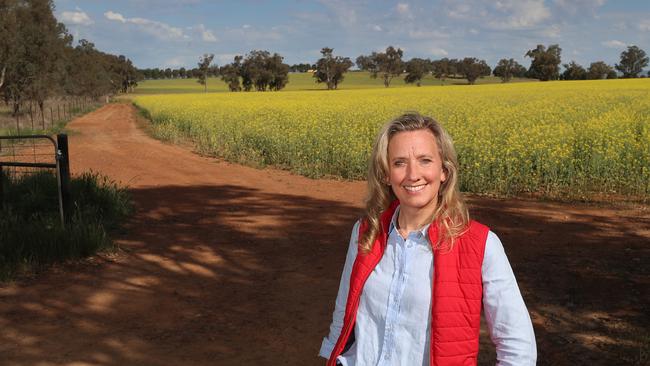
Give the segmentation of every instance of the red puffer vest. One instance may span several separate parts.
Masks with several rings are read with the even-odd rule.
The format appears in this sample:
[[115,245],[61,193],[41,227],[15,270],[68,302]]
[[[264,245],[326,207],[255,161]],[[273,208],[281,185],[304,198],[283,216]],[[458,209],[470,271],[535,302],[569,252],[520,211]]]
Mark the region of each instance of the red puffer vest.
[[[482,276],[481,272],[484,253],[489,228],[471,220],[469,229],[455,241],[452,251],[434,250],[434,272],[432,288],[430,355],[430,366],[459,365],[476,365],[479,345],[480,316],[482,304]],[[335,366],[337,357],[342,353],[354,328],[359,303],[365,282],[381,259],[386,246],[390,221],[399,203],[396,199],[380,217],[381,227],[370,253],[364,254],[359,250],[352,269],[342,331],[329,358],[327,366]],[[438,234],[437,225],[431,224],[428,230],[429,239],[432,243],[436,242]],[[363,221],[360,227],[359,238],[367,229],[367,224]]]

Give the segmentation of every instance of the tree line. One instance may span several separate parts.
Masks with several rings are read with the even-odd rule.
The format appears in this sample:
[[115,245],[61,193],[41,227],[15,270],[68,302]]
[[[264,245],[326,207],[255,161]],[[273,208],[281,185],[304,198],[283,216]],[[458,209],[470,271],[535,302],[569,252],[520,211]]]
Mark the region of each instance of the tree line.
[[[641,73],[648,64],[648,58],[643,50],[636,46],[630,46],[620,54],[620,62],[612,66],[602,61],[594,61],[586,68],[573,61],[562,65],[561,48],[556,44],[545,46],[541,44],[525,53],[525,57],[532,61],[527,69],[512,58],[502,58],[493,69],[484,60],[473,57],[466,57],[462,59],[444,58],[436,60],[417,58],[404,61],[402,49],[390,46],[384,51],[358,56],[353,63],[349,57],[335,56],[333,48],[325,47],[321,49],[321,58],[314,64],[302,63],[289,66],[282,62],[283,57],[276,53],[272,54],[268,51],[255,50],[244,56],[235,56],[234,61],[221,67],[210,65],[214,55],[204,55],[196,68],[190,70],[182,69],[145,69],[140,71],[146,79],[175,78],[197,78],[200,83],[206,85],[208,77],[220,77],[228,86],[231,91],[272,90],[281,90],[288,81],[288,72],[312,72],[316,82],[325,84],[328,89],[336,89],[344,79],[344,74],[356,65],[358,69],[369,72],[371,77],[381,79],[385,87],[389,87],[394,78],[403,76],[404,82],[420,86],[424,77],[431,75],[443,82],[448,78],[463,78],[473,85],[481,77],[493,75],[506,82],[514,78],[530,78],[542,81],[559,80],[609,79],[621,77],[626,78],[646,77]],[[563,73],[560,66],[564,67]]]
[[0,80],[0,94],[6,104],[12,107],[13,115],[17,115],[26,103],[36,103],[43,114],[44,103],[48,98],[61,96],[66,97],[97,98],[101,96],[130,91],[136,86],[139,75],[131,60],[122,55],[118,56],[102,52],[96,49],[93,43],[82,39],[73,47],[73,38],[62,23],[58,22],[53,13],[54,5],[52,0],[0,0]]

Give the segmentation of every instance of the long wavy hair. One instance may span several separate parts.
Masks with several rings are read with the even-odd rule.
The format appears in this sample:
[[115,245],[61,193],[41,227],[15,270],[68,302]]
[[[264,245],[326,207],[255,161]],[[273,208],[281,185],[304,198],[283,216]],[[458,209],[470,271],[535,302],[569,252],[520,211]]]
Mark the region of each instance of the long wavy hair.
[[441,184],[438,193],[438,200],[432,223],[438,225],[439,233],[437,243],[431,243],[433,249],[451,250],[455,243],[455,239],[466,231],[469,225],[469,214],[459,189],[458,170],[458,163],[452,139],[433,118],[424,116],[417,113],[407,113],[385,124],[381,129],[375,141],[369,164],[368,177],[368,192],[366,200],[365,219],[369,227],[360,239],[360,248],[363,253],[368,253],[371,249],[381,227],[380,216],[389,206],[396,197],[392,189],[386,182],[389,175],[388,148],[391,138],[401,132],[423,130],[430,130],[435,137],[446,178]]

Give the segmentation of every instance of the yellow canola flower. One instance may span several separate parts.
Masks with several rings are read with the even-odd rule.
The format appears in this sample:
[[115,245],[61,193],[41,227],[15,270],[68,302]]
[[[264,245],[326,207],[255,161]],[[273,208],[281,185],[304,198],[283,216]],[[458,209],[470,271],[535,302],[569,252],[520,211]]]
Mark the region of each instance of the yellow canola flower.
[[457,150],[461,171],[461,190],[480,193],[515,194],[530,192],[552,196],[615,192],[648,199],[650,193],[650,79],[628,79],[624,80],[497,84],[469,86],[341,90],[333,92],[291,91],[272,93],[234,93],[149,95],[135,98],[134,103],[148,112],[153,119],[155,132],[162,138],[174,141],[187,138],[194,140],[202,152],[257,166],[272,164],[312,177],[335,176],[351,179],[364,179],[372,142],[379,127],[387,121],[407,111],[415,111],[435,117],[452,136]]

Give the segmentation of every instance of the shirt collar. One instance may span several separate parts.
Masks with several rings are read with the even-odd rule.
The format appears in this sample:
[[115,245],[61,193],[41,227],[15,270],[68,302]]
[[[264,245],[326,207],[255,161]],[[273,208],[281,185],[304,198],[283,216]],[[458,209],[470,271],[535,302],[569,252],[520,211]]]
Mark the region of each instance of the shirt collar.
[[[390,235],[396,227],[397,225],[397,219],[399,214],[400,208],[399,204],[394,212],[390,222],[388,234]],[[418,236],[420,237],[427,237],[427,231],[430,225],[431,224],[427,224],[420,229],[418,230],[421,235]]]

